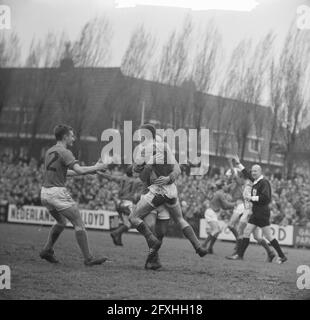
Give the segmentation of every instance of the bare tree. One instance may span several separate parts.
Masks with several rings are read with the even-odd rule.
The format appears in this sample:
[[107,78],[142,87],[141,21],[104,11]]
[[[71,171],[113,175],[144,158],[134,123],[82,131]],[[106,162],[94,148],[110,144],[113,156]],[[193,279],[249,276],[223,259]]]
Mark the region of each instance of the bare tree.
[[62,115],[66,123],[70,123],[75,128],[77,137],[77,141],[79,142],[84,128],[84,121],[86,116],[86,112],[88,100],[88,92],[86,83],[87,83],[86,75],[83,69],[77,70],[72,70],[70,74],[65,78],[59,93],[59,99],[62,111]]
[[270,130],[269,129],[268,154],[268,164],[270,164],[273,152],[276,151],[276,148],[279,148],[275,140],[279,130],[279,114],[282,102],[282,78],[281,74],[280,65],[276,63],[274,58],[270,66],[269,87],[269,91],[270,103],[271,111],[269,121],[268,119]]
[[7,67],[15,67],[19,65],[20,63],[21,52],[20,41],[18,36],[16,33],[12,33],[9,35],[5,35],[5,33],[0,33],[0,68]]
[[71,47],[68,42],[65,55],[67,60],[71,59],[76,67],[66,71],[62,79],[63,82],[61,88],[58,88],[57,94],[61,107],[62,115],[65,121],[72,124],[76,130],[77,142],[78,149],[82,152],[82,148],[79,148],[81,137],[85,130],[88,110],[90,85],[89,80],[89,71],[88,67],[94,67],[103,66],[109,61],[110,55],[110,46],[112,38],[112,29],[109,20],[104,16],[100,18],[95,18],[87,22],[83,27],[76,41],[74,41]]
[[[166,43],[163,47],[159,61],[155,66],[153,78],[156,81],[170,85],[174,87],[182,85],[183,82],[188,79],[189,65],[190,43],[193,27],[191,19],[188,15],[184,22],[182,29],[180,33],[173,31],[170,35]],[[169,100],[172,127],[177,127],[178,107],[176,101],[177,94],[176,96],[177,89],[171,87],[171,94]]]
[[30,45],[29,50],[25,63],[25,67],[32,68],[49,68],[58,67],[63,54],[64,47],[67,40],[67,36],[63,33],[60,35],[50,32],[48,32],[43,40],[39,40],[35,38],[33,38]]
[[262,115],[263,111],[259,105],[265,88],[265,80],[267,73],[268,67],[271,61],[272,46],[274,39],[273,33],[269,33],[253,48],[252,41],[242,40],[233,51],[226,73],[226,78],[224,86],[220,88],[228,96],[238,101],[236,107],[233,111],[232,117],[233,129],[235,133],[238,151],[242,160],[245,154],[246,146],[250,132],[255,128],[255,135],[260,136],[262,132],[263,119]]
[[279,65],[282,92],[281,93],[281,101],[279,109],[279,119],[282,124],[279,129],[282,133],[284,145],[284,153],[286,172],[286,177],[291,177],[294,163],[294,153],[296,145],[296,141],[297,135],[304,125],[308,114],[309,114],[308,105],[310,101],[308,92],[309,84],[309,79],[308,75],[310,70],[310,55],[309,36],[292,26],[289,31],[285,40],[283,48],[281,53]]
[[97,17],[87,22],[82,28],[77,40],[73,43],[72,52],[74,62],[77,67],[89,67],[104,66],[108,61],[110,57],[110,46],[113,34],[111,24],[106,16]]
[[[250,41],[246,40],[242,40],[234,49],[229,60],[227,69],[225,70],[223,80],[219,90],[219,95],[236,100],[229,103],[233,107],[231,113],[226,115],[231,118],[232,127],[231,127],[236,139],[238,151],[242,160],[243,156],[244,158],[245,144],[252,124],[249,117],[249,113],[245,111],[246,103],[242,102],[243,91],[245,78],[245,74],[247,69],[247,59],[252,45]],[[227,106],[226,101],[222,101],[219,106],[217,120],[217,129],[218,135],[216,143],[216,150],[219,150],[221,140],[220,135],[222,130],[223,124],[222,116]]]
[[[202,38],[198,43],[193,62],[192,69],[192,79],[194,82],[197,90],[202,92],[207,93],[212,89],[215,83],[217,72],[218,74],[217,66],[221,45],[222,40],[219,32],[217,28],[213,22],[208,23]],[[203,110],[205,105],[201,103],[196,103],[194,106],[195,113],[194,111],[195,118],[194,121],[196,128],[200,128],[203,120]]]
[[121,69],[125,75],[137,78],[141,78],[146,77],[150,64],[153,53],[155,47],[156,41],[152,34],[147,32],[146,31],[143,25],[136,28],[133,32],[130,39],[128,46],[124,55],[122,59]]
[[28,154],[29,158],[38,156],[36,153],[36,136],[41,126],[44,122],[45,112],[47,107],[48,101],[55,93],[57,81],[57,71],[54,67],[58,66],[62,55],[66,36],[63,34],[59,36],[52,33],[48,33],[43,41],[39,40],[33,39],[31,43],[26,61],[25,67],[30,68],[27,73],[30,78],[25,80],[23,91],[22,100],[26,100],[23,105],[27,105],[28,96],[27,92],[31,92],[31,102],[28,108],[28,113],[31,114],[31,119],[28,130],[30,135],[30,142]]
[[11,67],[18,66],[20,62],[21,49],[20,47],[19,38],[17,34],[13,33],[9,36],[5,36],[4,33],[0,33],[0,118],[3,109],[7,102],[10,87],[11,75],[11,71],[6,67]]

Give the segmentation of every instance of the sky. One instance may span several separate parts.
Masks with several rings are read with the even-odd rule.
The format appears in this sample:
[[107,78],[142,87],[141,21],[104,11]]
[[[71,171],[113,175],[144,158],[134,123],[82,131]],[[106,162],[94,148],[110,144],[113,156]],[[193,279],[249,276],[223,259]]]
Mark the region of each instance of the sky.
[[[200,31],[203,27],[212,18],[222,35],[223,41],[223,49],[228,56],[232,49],[241,39],[246,37],[256,41],[269,31],[273,30],[277,36],[276,43],[276,51],[280,48],[285,35],[292,21],[297,19],[297,7],[302,4],[310,5],[310,0],[180,0],[120,0],[116,1],[110,0],[0,0],[0,4],[10,5],[12,16],[11,20],[12,30],[19,34],[22,46],[23,56],[25,56],[33,37],[42,38],[49,31],[60,32],[65,31],[71,39],[76,38],[81,28],[87,21],[95,16],[106,15],[111,22],[113,29],[112,54],[108,66],[119,66],[129,41],[131,33],[137,26],[142,24],[158,38],[160,43],[164,42],[171,31],[180,28],[186,14],[190,13],[194,23]],[[192,10],[184,8],[191,6]],[[212,7],[214,10],[204,10]]]

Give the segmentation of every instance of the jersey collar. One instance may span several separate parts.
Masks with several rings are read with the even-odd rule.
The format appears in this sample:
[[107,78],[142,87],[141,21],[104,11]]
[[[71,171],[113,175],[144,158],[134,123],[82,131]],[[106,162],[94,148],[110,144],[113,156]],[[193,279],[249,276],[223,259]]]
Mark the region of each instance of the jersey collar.
[[261,176],[256,179],[253,183],[253,184],[257,184],[258,182],[264,178],[262,174]]

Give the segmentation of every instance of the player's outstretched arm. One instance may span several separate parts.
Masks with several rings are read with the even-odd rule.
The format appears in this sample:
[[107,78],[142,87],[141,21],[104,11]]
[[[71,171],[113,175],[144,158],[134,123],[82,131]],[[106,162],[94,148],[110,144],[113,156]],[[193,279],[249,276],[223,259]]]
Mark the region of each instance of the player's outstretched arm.
[[79,174],[78,174],[73,170],[67,170],[67,177],[72,177],[79,176]]
[[101,162],[97,162],[95,165],[91,166],[80,166],[78,163],[74,164],[73,168],[72,168],[74,172],[78,175],[83,175],[96,173],[98,171],[105,171],[107,167],[106,165]]
[[111,181],[119,182],[124,180],[124,176],[122,175],[117,176],[110,174],[104,173],[106,172],[97,171],[97,174]]

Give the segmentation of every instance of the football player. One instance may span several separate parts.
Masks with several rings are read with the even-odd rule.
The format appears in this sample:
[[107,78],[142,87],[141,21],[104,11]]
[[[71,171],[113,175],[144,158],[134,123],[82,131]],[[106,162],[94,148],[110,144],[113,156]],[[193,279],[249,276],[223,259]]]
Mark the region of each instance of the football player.
[[98,162],[93,166],[80,166],[78,162],[68,147],[73,145],[75,138],[72,128],[66,125],[57,125],[54,130],[56,140],[56,144],[46,151],[45,155],[44,174],[43,184],[41,190],[41,199],[42,203],[49,211],[56,221],[50,231],[47,242],[40,253],[40,257],[51,263],[59,263],[54,254],[54,246],[56,242],[66,225],[66,218],[70,221],[74,227],[76,239],[84,258],[84,263],[87,267],[104,263],[108,259],[105,257],[97,259],[92,256],[89,247],[87,233],[77,205],[71,197],[65,186],[67,176],[75,176],[80,175],[93,174],[101,170],[106,170],[106,166],[102,163]]
[[141,125],[141,129],[149,132],[145,137],[146,146],[150,149],[146,151],[146,156],[141,163],[134,163],[134,170],[140,171],[142,169],[150,170],[151,178],[151,182],[148,188],[148,193],[142,196],[135,209],[129,218],[132,224],[146,239],[149,249],[149,259],[152,259],[161,246],[161,242],[144,222],[143,219],[153,210],[161,205],[165,205],[173,219],[180,228],[185,236],[191,243],[198,254],[202,257],[207,254],[207,250],[203,248],[192,228],[186,221],[183,216],[179,201],[178,202],[177,188],[175,184],[175,180],[180,173],[180,168],[167,144],[163,142],[156,141],[156,130],[154,126],[150,124]]
[[227,200],[227,193],[229,188],[222,179],[216,182],[216,187],[217,189],[213,195],[212,199],[209,203],[209,208],[205,212],[205,218],[210,228],[209,234],[203,245],[207,250],[209,254],[213,254],[213,247],[221,230],[218,219],[218,215],[221,210],[229,210],[234,208],[237,203]]
[[133,209],[134,203],[136,203],[144,189],[144,185],[138,177],[138,173],[133,173],[132,166],[128,166],[125,175],[113,175],[105,173],[99,173],[99,175],[111,181],[116,181],[119,185],[118,199],[114,198],[116,209],[119,214],[122,224],[118,228],[111,232],[111,236],[114,244],[117,246],[123,246],[122,239],[122,234],[128,231],[132,227],[129,220],[129,216]]

